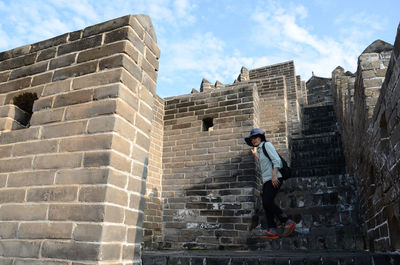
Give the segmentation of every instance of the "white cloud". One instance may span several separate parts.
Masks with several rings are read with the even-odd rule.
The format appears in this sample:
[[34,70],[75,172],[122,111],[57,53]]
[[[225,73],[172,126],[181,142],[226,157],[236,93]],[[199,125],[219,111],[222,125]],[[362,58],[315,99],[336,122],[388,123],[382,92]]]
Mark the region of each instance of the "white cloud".
[[[314,34],[299,22],[307,16],[307,11],[303,6],[292,9],[288,9],[278,8],[274,11],[270,9],[258,11],[251,17],[256,23],[254,28],[253,39],[261,46],[275,49],[279,54],[291,57],[295,62],[297,74],[301,74],[303,79],[308,78],[313,70],[316,75],[331,77],[331,72],[336,66],[341,65],[346,69],[351,71],[355,71],[356,63],[356,56],[358,56],[361,45],[357,37],[362,32],[356,27],[347,27],[347,32],[342,30],[343,36],[332,36],[337,38],[327,37]],[[380,28],[377,24],[375,28]],[[263,31],[263,35],[258,33]],[[283,61],[288,58],[282,58]],[[366,30],[364,29],[364,35]]]

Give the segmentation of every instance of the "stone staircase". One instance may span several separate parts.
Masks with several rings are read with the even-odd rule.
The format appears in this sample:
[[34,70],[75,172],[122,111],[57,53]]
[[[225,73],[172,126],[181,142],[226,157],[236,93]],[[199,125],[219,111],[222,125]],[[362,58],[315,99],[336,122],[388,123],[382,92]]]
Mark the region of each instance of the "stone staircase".
[[[252,231],[253,235],[248,242],[250,249],[257,250],[322,250],[339,251],[348,250],[355,251],[364,249],[364,242],[359,220],[357,191],[354,184],[353,177],[345,173],[345,161],[341,146],[340,136],[336,126],[335,114],[331,105],[321,107],[309,107],[304,109],[303,120],[303,138],[292,139],[291,146],[293,177],[285,181],[276,199],[276,203],[283,209],[286,214],[297,222],[297,226],[293,234],[289,237],[276,240],[260,240],[260,234],[265,233],[263,229]],[[262,220],[262,227],[267,226]]]
[[252,230],[247,241],[247,250],[237,251],[177,251],[143,252],[143,265],[168,265],[187,264],[193,265],[228,264],[233,265],[258,264],[333,264],[337,265],[350,264],[372,264],[376,265],[385,264],[400,264],[400,255],[371,253],[364,250],[364,240],[359,218],[357,193],[352,176],[345,173],[345,161],[341,146],[340,134],[337,129],[335,113],[331,105],[321,107],[309,107],[304,109],[303,120],[303,137],[292,140],[291,145],[293,177],[285,181],[276,199],[276,203],[293,219],[297,222],[297,227],[291,236],[272,240],[259,238],[265,233],[266,224],[263,212],[259,212],[259,224],[257,228]]

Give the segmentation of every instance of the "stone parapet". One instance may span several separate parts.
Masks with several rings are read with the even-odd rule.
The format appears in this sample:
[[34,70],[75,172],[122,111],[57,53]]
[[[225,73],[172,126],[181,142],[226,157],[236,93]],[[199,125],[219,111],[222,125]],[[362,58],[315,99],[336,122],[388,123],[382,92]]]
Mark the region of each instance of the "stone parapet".
[[343,73],[344,69],[335,69],[333,76],[335,84],[334,92],[336,109],[341,113],[339,121],[344,142],[347,167],[355,176],[360,196],[360,204],[364,225],[364,231],[366,238],[367,248],[372,251],[400,251],[400,243],[399,230],[400,224],[399,199],[400,195],[398,191],[400,186],[399,177],[400,160],[398,159],[399,147],[399,98],[400,91],[399,84],[400,73],[399,68],[400,26],[399,26],[394,46],[378,40],[373,43],[359,56],[358,69],[355,77]]
[[249,147],[245,143],[244,138],[257,123],[258,92],[255,84],[237,84],[213,91],[174,97],[165,100],[162,198],[163,196],[164,243],[163,248],[168,249],[199,249],[239,248],[245,245],[248,234],[252,216],[255,210],[255,200],[259,187],[259,180],[255,173],[254,160],[250,153]]
[[[19,262],[63,264],[79,262],[94,264],[114,263],[139,264],[143,230],[146,190],[146,180],[150,171],[152,185],[159,189],[160,177],[160,155],[149,157],[151,148],[150,139],[159,139],[162,132],[162,101],[155,96],[159,52],[150,19],[145,15],[123,17],[59,36],[52,39],[0,53],[0,220],[2,224],[0,230],[0,254],[5,262],[21,263]],[[153,122],[160,125],[153,133]]]

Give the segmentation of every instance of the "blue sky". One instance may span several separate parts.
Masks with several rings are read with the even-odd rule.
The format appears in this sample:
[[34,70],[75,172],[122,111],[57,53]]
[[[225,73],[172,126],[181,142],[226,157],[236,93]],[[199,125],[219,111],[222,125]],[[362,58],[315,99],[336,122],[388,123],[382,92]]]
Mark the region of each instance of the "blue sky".
[[399,12],[400,4],[399,0],[370,1],[313,0],[303,1],[235,0],[135,0],[92,1],[86,0],[21,0],[10,1],[0,0],[0,52],[43,40],[108,20],[129,14],[146,14],[151,17],[157,36],[161,53],[157,92],[162,97],[172,96],[190,93],[192,88],[199,89],[202,78],[207,78],[212,84],[217,80],[225,84],[231,84],[239,73],[242,66],[251,69],[294,59],[297,74],[306,82],[314,71],[317,76],[330,77],[333,69],[339,65],[352,72],[356,70],[357,58],[364,49],[377,38],[393,44],[400,19]]

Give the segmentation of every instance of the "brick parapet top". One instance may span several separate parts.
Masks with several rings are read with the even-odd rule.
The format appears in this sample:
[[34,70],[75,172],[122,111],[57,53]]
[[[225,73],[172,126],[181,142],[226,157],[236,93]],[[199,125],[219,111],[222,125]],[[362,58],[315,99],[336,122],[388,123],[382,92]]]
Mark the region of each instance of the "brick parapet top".
[[206,98],[210,97],[210,94],[213,93],[223,92],[236,89],[245,88],[256,89],[257,85],[253,83],[246,82],[243,82],[239,83],[235,83],[231,85],[227,85],[223,88],[219,88],[209,91],[198,93],[189,94],[185,94],[177,96],[168,97],[164,98],[165,102],[166,102],[177,99],[192,98],[198,99],[201,98]]
[[[153,26],[150,19],[147,15],[128,15],[122,17],[84,28],[86,29],[63,34],[59,36],[32,44],[19,47],[6,51],[0,53],[0,62],[6,60],[22,56],[52,47],[78,40],[109,31],[125,26],[130,26],[137,31],[140,38],[144,41],[149,38],[157,44],[157,40]],[[158,48],[156,48],[155,54],[158,59],[160,53]],[[149,33],[146,36],[145,32]]]
[[273,68],[281,66],[288,65],[294,66],[294,62],[295,61],[292,60],[284,62],[271,65],[265,66],[258,68],[252,69],[248,72],[253,72],[262,70],[266,69]]

